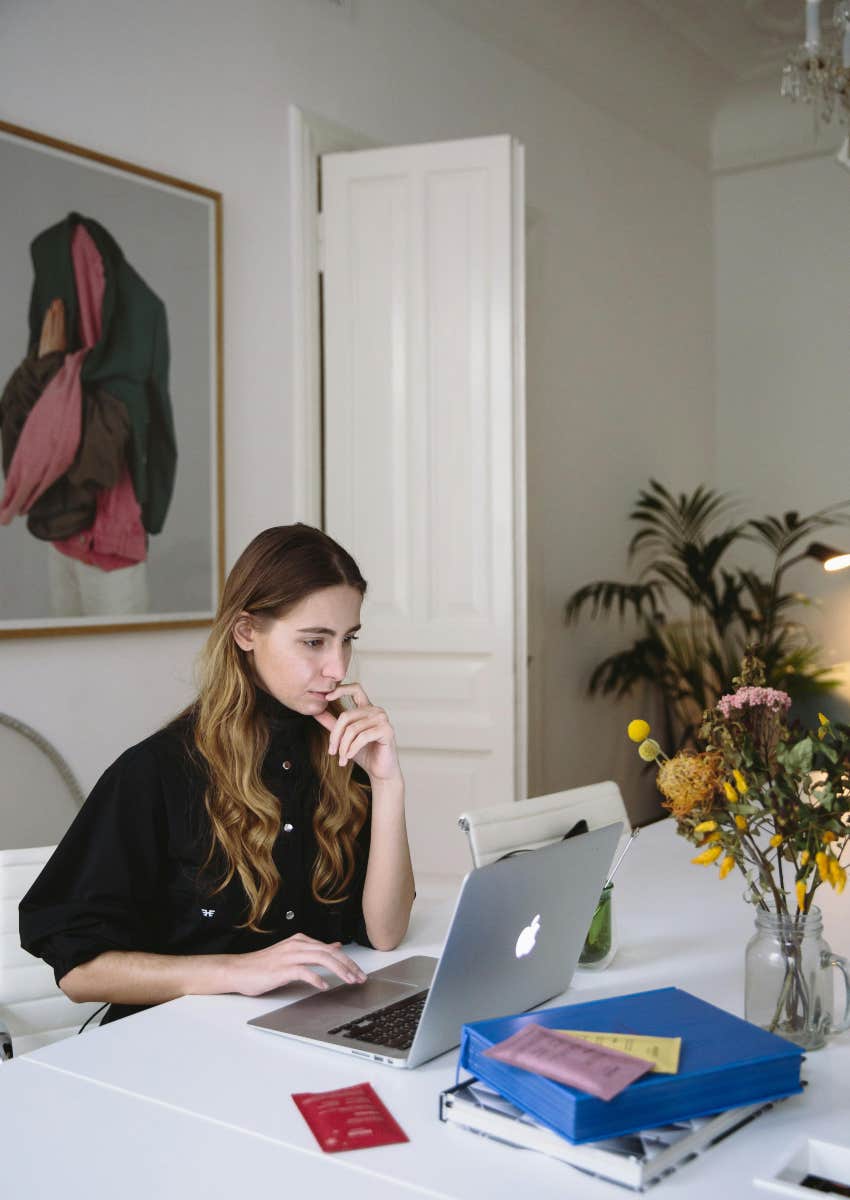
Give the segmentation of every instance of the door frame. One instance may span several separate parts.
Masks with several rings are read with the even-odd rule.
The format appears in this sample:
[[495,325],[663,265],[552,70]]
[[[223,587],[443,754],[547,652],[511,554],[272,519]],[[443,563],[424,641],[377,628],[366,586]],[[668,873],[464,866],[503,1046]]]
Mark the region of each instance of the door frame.
[[290,280],[292,348],[291,394],[293,443],[300,450],[292,458],[292,511],[295,519],[319,527],[322,523],[321,348],[319,295],[319,277],[320,269],[318,172],[322,154],[371,148],[379,144],[360,133],[335,124],[291,103],[288,114],[290,194]]

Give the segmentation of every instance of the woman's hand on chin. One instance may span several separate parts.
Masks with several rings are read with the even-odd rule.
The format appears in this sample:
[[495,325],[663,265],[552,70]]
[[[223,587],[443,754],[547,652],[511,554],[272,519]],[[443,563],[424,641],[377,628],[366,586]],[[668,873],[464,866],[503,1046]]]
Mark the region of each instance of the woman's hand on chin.
[[328,711],[316,714],[315,718],[329,733],[328,752],[337,756],[341,767],[351,760],[366,771],[372,781],[401,779],[394,729],[385,710],[372,704],[360,683],[345,683],[327,694],[328,701],[337,700],[350,695],[356,707],[344,710],[337,718]]

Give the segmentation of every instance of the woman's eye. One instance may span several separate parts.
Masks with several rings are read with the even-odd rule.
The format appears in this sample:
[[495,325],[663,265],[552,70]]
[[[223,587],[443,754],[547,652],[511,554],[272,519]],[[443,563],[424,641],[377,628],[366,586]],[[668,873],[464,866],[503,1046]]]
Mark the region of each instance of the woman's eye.
[[315,648],[320,646],[324,643],[322,639],[308,639],[303,643],[311,648]]
[[354,634],[350,634],[345,637],[344,641],[351,644],[354,640],[358,640],[358,635]]

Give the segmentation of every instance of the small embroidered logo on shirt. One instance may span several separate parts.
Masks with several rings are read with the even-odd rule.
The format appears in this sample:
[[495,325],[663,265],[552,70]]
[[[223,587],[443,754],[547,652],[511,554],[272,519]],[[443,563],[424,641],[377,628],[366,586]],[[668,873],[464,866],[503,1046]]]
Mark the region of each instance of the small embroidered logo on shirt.
[[210,918],[214,917],[216,910],[207,908],[201,908],[201,915],[206,918]]

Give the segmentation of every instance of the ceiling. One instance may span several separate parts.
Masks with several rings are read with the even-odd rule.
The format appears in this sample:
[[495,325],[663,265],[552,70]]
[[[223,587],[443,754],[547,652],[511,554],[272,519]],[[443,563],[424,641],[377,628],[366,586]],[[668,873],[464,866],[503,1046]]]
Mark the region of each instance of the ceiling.
[[[639,4],[703,56],[720,75],[731,81],[744,82],[766,76],[777,75],[788,51],[803,40],[805,21],[803,0],[638,0]],[[826,26],[831,20],[832,0],[822,0],[821,23]]]
[[[422,0],[448,20],[487,41],[588,102],[608,112],[660,144],[702,166],[712,168],[712,129],[719,113],[739,105],[751,105],[755,96],[770,107],[778,105],[781,68],[789,51],[803,41],[806,0]],[[833,0],[822,0],[821,21],[824,27],[831,24]],[[781,101],[784,122],[787,102]]]

